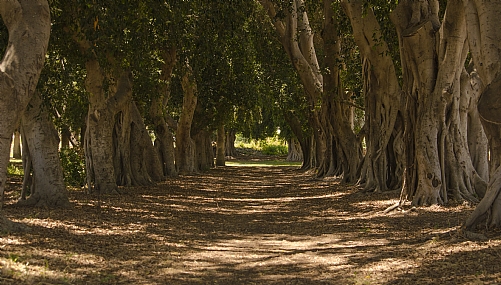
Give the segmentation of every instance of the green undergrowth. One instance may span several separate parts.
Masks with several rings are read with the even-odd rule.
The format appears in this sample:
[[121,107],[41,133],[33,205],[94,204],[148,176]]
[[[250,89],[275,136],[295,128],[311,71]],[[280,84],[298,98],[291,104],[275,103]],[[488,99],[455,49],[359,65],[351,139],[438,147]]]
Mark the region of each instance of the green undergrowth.
[[237,138],[235,144],[237,148],[244,149],[250,149],[261,153],[265,155],[287,155],[288,149],[285,141],[277,136],[259,140],[251,139],[244,138],[237,134]]
[[22,161],[19,159],[11,159],[8,165],[7,171],[8,175],[23,176],[24,176],[24,172],[22,166]]
[[293,162],[282,160],[236,160],[232,161],[226,161],[226,166],[250,167],[263,167],[282,166],[290,166],[299,167],[301,166],[301,162]]

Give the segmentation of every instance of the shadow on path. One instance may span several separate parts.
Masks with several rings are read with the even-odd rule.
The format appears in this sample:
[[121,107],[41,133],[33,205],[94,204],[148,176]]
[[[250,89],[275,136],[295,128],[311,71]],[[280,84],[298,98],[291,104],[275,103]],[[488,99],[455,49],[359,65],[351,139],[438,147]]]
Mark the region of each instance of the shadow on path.
[[70,193],[75,204],[73,209],[57,211],[8,208],[4,212],[9,218],[30,225],[33,229],[29,233],[10,235],[6,234],[1,237],[2,284],[36,283],[63,284],[361,284],[469,284],[479,281],[492,282],[499,280],[501,269],[499,262],[500,239],[479,243],[462,240],[455,236],[455,230],[472,209],[464,206],[450,207],[430,207],[410,212],[385,215],[379,213],[397,200],[396,194],[357,195],[355,187],[339,185],[337,181],[317,181],[291,167],[226,167],[212,170],[204,174],[170,179],[157,186],[130,188],[122,197],[104,197],[100,210],[95,199],[77,191]]

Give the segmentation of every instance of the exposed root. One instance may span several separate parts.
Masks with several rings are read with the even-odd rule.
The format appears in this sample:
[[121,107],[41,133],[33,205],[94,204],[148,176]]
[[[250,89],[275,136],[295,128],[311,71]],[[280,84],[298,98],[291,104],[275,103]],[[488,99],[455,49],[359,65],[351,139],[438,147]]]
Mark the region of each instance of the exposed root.
[[386,214],[395,210],[399,208],[403,205],[402,201],[399,201],[399,202],[389,207],[382,212],[385,214]]
[[488,186],[487,193],[477,206],[474,211],[466,221],[463,227],[468,230],[474,227],[487,219],[488,224],[491,224],[490,218],[491,210],[501,190],[501,167],[498,167],[493,174]]
[[467,230],[460,230],[460,235],[469,240],[480,241],[484,241],[488,240],[487,236],[484,235],[484,234],[472,232]]

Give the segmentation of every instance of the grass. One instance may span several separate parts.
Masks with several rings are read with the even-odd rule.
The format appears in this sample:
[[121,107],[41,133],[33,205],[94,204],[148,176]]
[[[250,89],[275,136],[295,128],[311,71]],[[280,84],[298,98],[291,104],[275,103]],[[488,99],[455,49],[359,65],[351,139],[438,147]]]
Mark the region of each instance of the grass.
[[233,161],[226,161],[226,166],[250,167],[263,167],[282,166],[292,166],[299,167],[301,166],[301,162],[293,162],[282,160],[237,160]]

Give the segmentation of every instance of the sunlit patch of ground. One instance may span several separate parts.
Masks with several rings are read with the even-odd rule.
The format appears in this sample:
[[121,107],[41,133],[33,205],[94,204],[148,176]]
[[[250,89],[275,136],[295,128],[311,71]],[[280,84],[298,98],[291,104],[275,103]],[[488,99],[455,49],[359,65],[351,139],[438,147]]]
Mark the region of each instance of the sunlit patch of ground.
[[171,179],[154,187],[124,188],[125,195],[97,199],[80,191],[71,191],[74,208],[62,210],[16,208],[10,205],[18,198],[13,182],[7,193],[7,206],[3,213],[10,219],[31,226],[29,233],[0,234],[0,284],[304,284],[495,284],[501,282],[501,239],[499,233],[490,232],[488,241],[469,241],[461,237],[457,230],[473,208],[467,205],[421,208],[384,214],[384,210],[398,201],[398,192],[361,195],[356,187],[341,185],[335,180],[317,180],[293,167],[223,167],[198,175]]

